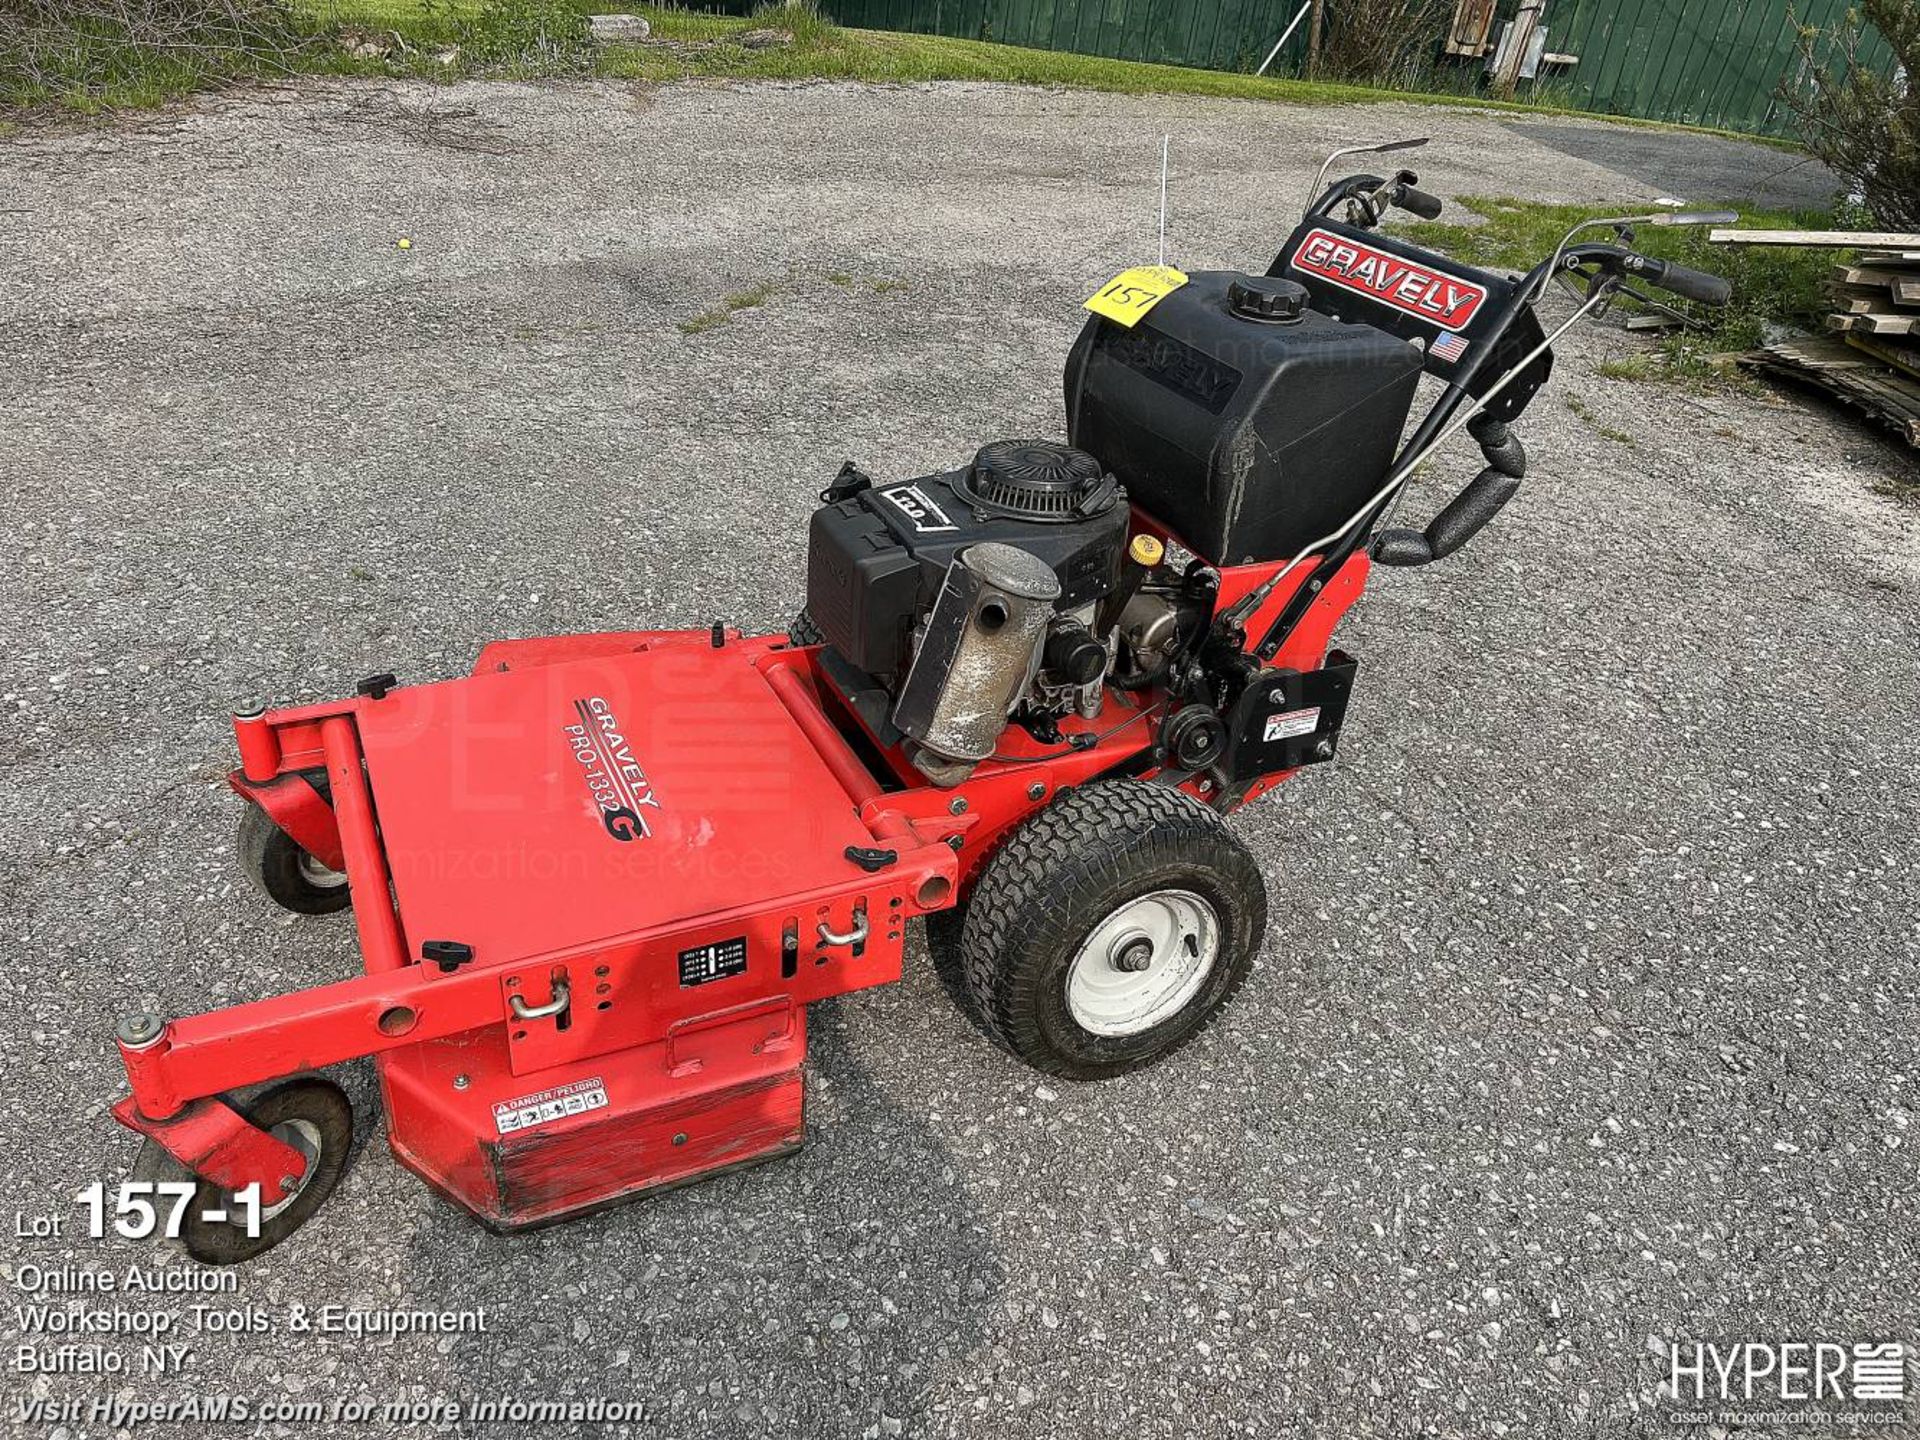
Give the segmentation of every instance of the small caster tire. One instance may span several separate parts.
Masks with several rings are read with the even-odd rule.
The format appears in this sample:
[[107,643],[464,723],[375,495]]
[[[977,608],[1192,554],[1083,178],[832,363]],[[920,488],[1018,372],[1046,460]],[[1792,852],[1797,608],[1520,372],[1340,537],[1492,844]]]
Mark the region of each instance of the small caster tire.
[[1102,1080],[1145,1067],[1176,1051],[1206,1027],[1245,981],[1264,933],[1268,905],[1259,865],[1211,809],[1172,787],[1127,780],[1095,783],[1067,791],[1016,829],[993,855],[969,899],[961,946],[965,982],[976,1013],[994,1039],[1041,1072],[1073,1079]]
[[[353,1141],[352,1107],[342,1088],[319,1077],[304,1077],[271,1086],[240,1108],[248,1121],[298,1149],[307,1157],[308,1168],[297,1191],[274,1205],[261,1207],[259,1235],[248,1235],[233,1194],[194,1174],[151,1139],[145,1141],[134,1169],[134,1179],[152,1182],[191,1182],[198,1187],[183,1216],[179,1239],[191,1258],[208,1265],[229,1265],[253,1259],[290,1237],[326,1202],[345,1170]],[[231,1220],[211,1221],[201,1218],[210,1211],[227,1213]]]
[[796,647],[810,647],[826,644],[826,638],[804,605],[795,615],[788,627],[787,634],[789,645]]
[[255,887],[284,909],[306,916],[336,913],[352,904],[348,876],[325,866],[278,827],[260,806],[248,803],[238,826],[237,844],[240,863]]

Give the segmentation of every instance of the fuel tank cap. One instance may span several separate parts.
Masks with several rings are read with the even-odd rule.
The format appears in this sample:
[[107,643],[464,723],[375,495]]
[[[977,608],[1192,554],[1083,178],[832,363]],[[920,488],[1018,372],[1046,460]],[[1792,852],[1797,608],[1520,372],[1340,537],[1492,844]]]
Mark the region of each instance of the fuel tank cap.
[[1306,308],[1309,294],[1305,286],[1293,281],[1271,277],[1244,277],[1230,282],[1227,294],[1230,310],[1239,317],[1264,323],[1285,323],[1299,320]]

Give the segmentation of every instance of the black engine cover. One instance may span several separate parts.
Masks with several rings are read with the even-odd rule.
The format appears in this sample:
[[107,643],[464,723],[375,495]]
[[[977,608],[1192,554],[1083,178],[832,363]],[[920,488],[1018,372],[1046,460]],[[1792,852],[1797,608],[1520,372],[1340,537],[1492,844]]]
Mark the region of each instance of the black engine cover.
[[1125,493],[1092,457],[1063,445],[1033,441],[1002,441],[984,448],[969,467],[902,482],[878,483],[823,506],[811,517],[806,607],[825,639],[845,660],[892,687],[909,665],[914,624],[931,608],[951,561],[961,550],[985,540],[1011,544],[1037,555],[1053,568],[1063,586],[1058,608],[1069,611],[1106,595],[1116,585],[1130,522]]

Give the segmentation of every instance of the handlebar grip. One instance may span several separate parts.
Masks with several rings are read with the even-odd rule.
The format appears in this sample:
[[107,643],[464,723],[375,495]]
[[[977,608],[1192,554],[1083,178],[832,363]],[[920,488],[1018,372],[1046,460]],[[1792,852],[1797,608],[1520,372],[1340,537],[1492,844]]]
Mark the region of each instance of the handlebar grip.
[[1438,219],[1444,207],[1440,198],[1410,185],[1401,185],[1396,192],[1395,205],[1427,220]]
[[1649,261],[1642,274],[1648,282],[1688,299],[1714,306],[1725,306],[1731,297],[1732,285],[1726,278],[1664,261]]

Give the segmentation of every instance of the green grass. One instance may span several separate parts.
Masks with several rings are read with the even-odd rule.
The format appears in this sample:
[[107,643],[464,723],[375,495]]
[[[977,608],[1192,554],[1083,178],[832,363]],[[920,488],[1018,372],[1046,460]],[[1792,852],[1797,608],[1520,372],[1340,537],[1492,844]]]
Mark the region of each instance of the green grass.
[[1643,354],[1636,354],[1607,360],[1597,364],[1596,371],[1602,378],[1636,381],[1650,377],[1655,368],[1652,358]]
[[1604,424],[1577,395],[1567,394],[1564,398],[1564,403],[1569,410],[1599,436],[1610,441],[1631,446],[1637,443],[1631,434]]
[[[530,75],[587,74],[661,82],[707,79],[786,80],[826,79],[889,83],[984,81],[1137,94],[1178,94],[1310,104],[1347,104],[1397,100],[1531,113],[1578,114],[1559,104],[1499,102],[1477,94],[1430,94],[1141,63],[953,38],[841,28],[828,22],[808,2],[767,6],[751,18],[714,16],[672,7],[585,0],[288,0],[308,40],[291,54],[233,67],[234,76],[274,73],[282,66],[325,73],[423,76],[445,80],[478,73],[511,78]],[[86,109],[152,104],[208,83],[159,56],[134,56],[111,83],[66,94],[21,95],[0,73],[0,107],[51,103]],[[619,10],[647,17],[657,43],[599,49],[585,41],[584,15]],[[746,31],[771,27],[790,31],[792,44],[756,48],[740,43]],[[341,43],[342,31],[383,48],[384,55],[354,56]]]
[[[1691,305],[1650,287],[1640,287],[1702,320],[1704,329],[1669,332],[1659,340],[1659,365],[1639,356],[1604,363],[1600,373],[1616,379],[1638,379],[1657,373],[1712,374],[1715,356],[1754,348],[1779,326],[1819,329],[1819,317],[1828,307],[1821,287],[1840,250],[1713,245],[1706,227],[1641,227],[1632,244],[1641,252],[1729,278],[1733,291],[1730,304],[1722,309]],[[1456,202],[1485,223],[1469,226],[1423,221],[1395,227],[1398,233],[1484,269],[1524,271],[1549,254],[1570,227],[1601,212],[1591,205],[1555,206],[1504,198],[1465,197]],[[1834,214],[1816,211],[1779,211],[1689,196],[1691,207],[1739,211],[1741,229],[1822,229],[1836,226]],[[1608,241],[1609,231],[1593,231],[1582,238]],[[1640,308],[1631,299],[1618,302],[1626,311]]]
[[771,281],[759,283],[744,290],[727,295],[715,306],[680,323],[679,328],[684,335],[694,335],[727,323],[736,311],[760,306],[777,291],[778,285]]

